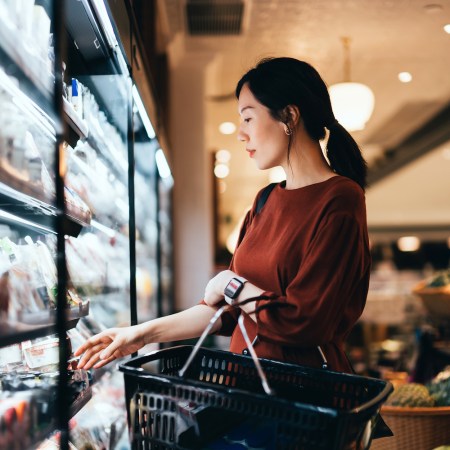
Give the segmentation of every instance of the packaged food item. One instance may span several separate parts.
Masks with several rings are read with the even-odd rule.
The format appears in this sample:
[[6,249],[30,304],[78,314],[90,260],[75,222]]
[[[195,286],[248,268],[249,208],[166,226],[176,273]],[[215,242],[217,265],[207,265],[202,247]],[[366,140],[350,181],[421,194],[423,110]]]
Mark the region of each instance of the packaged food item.
[[22,352],[20,344],[15,344],[0,348],[0,370],[8,371],[13,370],[18,367],[22,366]]
[[31,369],[41,368],[45,366],[46,370],[56,369],[59,361],[59,340],[56,338],[51,338],[30,345],[23,348],[24,355],[27,366]]

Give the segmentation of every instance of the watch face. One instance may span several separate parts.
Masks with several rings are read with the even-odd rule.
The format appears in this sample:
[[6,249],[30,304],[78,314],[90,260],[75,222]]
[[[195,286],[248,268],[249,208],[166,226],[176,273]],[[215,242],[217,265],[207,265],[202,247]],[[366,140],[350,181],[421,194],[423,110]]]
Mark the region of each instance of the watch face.
[[225,289],[224,294],[226,296],[232,299],[235,299],[243,288],[244,284],[243,282],[235,278],[232,278],[229,282]]

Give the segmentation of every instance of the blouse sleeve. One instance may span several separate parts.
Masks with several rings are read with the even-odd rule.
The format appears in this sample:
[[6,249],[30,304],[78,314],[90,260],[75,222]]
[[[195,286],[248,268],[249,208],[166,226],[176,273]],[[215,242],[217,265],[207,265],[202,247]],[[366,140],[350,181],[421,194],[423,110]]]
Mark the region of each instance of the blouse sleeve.
[[365,296],[358,295],[353,302],[352,297],[358,289],[366,289],[368,282],[367,272],[370,268],[370,257],[366,235],[355,218],[345,213],[333,213],[319,229],[309,245],[296,276],[287,287],[285,295],[266,291],[262,294],[272,299],[257,301],[257,334],[267,340],[286,345],[307,346],[324,344],[332,341],[338,327],[345,326],[345,321],[353,322],[361,315],[365,302]]

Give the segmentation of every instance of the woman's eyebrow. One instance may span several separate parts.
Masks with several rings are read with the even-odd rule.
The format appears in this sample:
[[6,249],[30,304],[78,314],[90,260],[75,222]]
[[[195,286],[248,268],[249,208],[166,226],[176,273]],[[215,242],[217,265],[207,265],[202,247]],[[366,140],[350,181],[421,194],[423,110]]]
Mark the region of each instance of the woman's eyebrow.
[[250,106],[246,106],[244,107],[240,110],[239,114],[241,114],[247,109],[254,109],[254,107]]

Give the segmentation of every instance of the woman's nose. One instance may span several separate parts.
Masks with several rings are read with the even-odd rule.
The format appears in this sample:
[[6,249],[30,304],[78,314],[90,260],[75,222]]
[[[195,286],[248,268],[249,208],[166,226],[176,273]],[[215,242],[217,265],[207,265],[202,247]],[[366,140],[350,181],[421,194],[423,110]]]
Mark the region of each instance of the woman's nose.
[[246,134],[242,132],[241,127],[239,127],[237,135],[237,139],[242,142],[246,142],[248,139],[247,135]]

